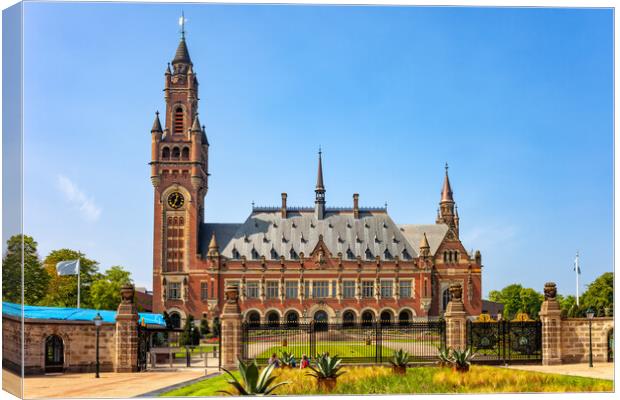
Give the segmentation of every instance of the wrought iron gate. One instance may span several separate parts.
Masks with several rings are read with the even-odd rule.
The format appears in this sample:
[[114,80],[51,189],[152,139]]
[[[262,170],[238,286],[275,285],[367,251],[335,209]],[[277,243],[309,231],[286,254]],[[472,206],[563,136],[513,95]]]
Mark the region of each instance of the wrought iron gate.
[[243,352],[242,357],[246,360],[256,359],[260,363],[264,363],[275,353],[279,358],[283,352],[292,353],[299,362],[302,356],[315,357],[320,354],[327,353],[341,357],[345,363],[381,363],[388,362],[395,351],[402,349],[410,353],[411,362],[431,362],[437,360],[437,347],[445,346],[445,321],[431,321],[425,320],[398,324],[382,323],[354,323],[350,322],[338,323],[318,322],[313,321],[306,323],[244,323],[242,327]]
[[497,321],[487,318],[482,320],[468,321],[467,330],[468,346],[476,353],[472,362],[493,364],[516,363],[537,363],[542,361],[542,326],[540,321],[530,320],[526,318],[511,321],[503,320]]

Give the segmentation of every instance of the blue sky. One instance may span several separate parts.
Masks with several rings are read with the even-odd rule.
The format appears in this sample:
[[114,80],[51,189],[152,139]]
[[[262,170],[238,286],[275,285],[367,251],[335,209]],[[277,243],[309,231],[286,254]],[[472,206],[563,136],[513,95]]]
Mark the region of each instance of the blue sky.
[[328,206],[350,206],[352,193],[359,192],[362,206],[381,206],[385,201],[396,223],[434,223],[446,160],[461,218],[461,237],[467,249],[480,249],[484,258],[483,293],[517,282],[541,291],[545,281],[557,281],[561,293],[574,293],[573,258],[580,250],[584,284],[613,267],[612,221],[613,203],[613,54],[611,10],[380,7],[26,3],[25,8],[24,231],[37,239],[42,256],[61,246],[79,249],[100,262],[102,270],[118,263],[132,271],[136,284],[151,287],[153,190],[149,180],[150,130],[155,111],[164,109],[163,89],[165,65],[172,59],[179,37],[177,21],[182,8],[187,18],[187,42],[200,84],[200,115],[210,142],[210,186],[206,201],[206,220],[214,222],[241,222],[247,217],[253,200],[258,205],[279,205],[280,192],[287,191],[291,205],[312,205],[318,146],[322,145]]

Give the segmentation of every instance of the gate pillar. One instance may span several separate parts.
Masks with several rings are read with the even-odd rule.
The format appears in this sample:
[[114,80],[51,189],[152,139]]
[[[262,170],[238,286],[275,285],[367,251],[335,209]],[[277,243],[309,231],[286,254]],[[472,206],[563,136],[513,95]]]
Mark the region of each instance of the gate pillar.
[[225,303],[220,320],[221,324],[220,343],[220,347],[221,367],[228,369],[232,369],[237,368],[237,359],[241,357],[243,344],[242,341],[242,320],[239,302],[239,290],[237,286],[227,286],[225,290]]
[[448,304],[444,315],[446,324],[445,326],[446,332],[446,346],[453,349],[464,350],[466,347],[466,328],[467,316],[462,299],[462,287],[460,283],[451,284],[450,286],[451,299]]
[[134,303],[134,286],[129,284],[121,287],[121,302],[117,310],[116,320],[115,343],[116,347],[115,362],[115,372],[138,372],[138,313]]
[[561,343],[561,311],[559,303],[556,298],[557,291],[556,284],[552,282],[547,282],[544,288],[544,301],[541,306],[541,310],[539,315],[542,325],[542,365],[552,365],[561,364],[562,360]]

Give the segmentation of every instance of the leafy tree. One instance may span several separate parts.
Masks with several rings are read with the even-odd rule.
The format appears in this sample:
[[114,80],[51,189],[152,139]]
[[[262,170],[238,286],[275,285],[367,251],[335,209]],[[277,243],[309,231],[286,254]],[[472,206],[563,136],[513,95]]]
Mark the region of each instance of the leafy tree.
[[530,288],[524,288],[519,284],[511,284],[499,291],[489,291],[489,300],[501,303],[504,305],[504,310],[503,314],[506,319],[513,319],[518,312],[526,312],[529,316],[534,318],[538,316],[543,299],[543,295]]
[[591,308],[597,315],[604,314],[604,309],[613,306],[613,287],[614,281],[613,272],[606,272],[601,275],[592,282],[584,293],[580,297],[580,305],[587,310],[587,309]]
[[216,337],[220,337],[221,325],[221,323],[219,317],[214,317],[212,326],[213,328],[213,336]]
[[560,304],[561,312],[563,317],[568,317],[570,313],[570,310],[574,307],[576,307],[576,300],[575,296],[571,295],[569,295],[565,297],[559,294],[558,294],[556,298]]
[[94,282],[91,287],[90,294],[91,299],[90,303],[97,309],[106,310],[116,310],[120,302],[120,290],[123,285],[131,282],[131,273],[125,270],[120,266],[113,266],[104,273],[101,278]]
[[193,346],[199,344],[200,337],[200,333],[198,329],[194,323],[194,319],[192,315],[188,315],[186,319],[185,324],[183,331],[180,336],[180,346]]
[[205,336],[209,335],[210,331],[208,321],[205,319],[201,319],[201,323],[200,327],[201,333],[204,337]]
[[98,266],[98,262],[87,258],[86,256],[70,249],[52,250],[49,255],[44,259],[44,266],[51,278],[47,294],[41,303],[44,305],[66,307],[76,307],[77,301],[77,275],[59,276],[56,271],[56,264],[61,261],[71,260],[75,260],[80,256],[81,289],[80,287],[81,306],[85,308],[93,306],[91,300],[90,292],[93,282],[101,278],[103,276],[97,272]]
[[24,303],[32,305],[38,303],[45,296],[50,279],[50,277],[47,272],[42,266],[37,253],[37,244],[32,237],[19,234],[11,237],[7,242],[7,250],[3,259],[2,276],[3,281],[2,284],[3,300],[16,303],[21,303],[22,276],[22,249],[23,251],[23,277],[25,282],[24,291]]

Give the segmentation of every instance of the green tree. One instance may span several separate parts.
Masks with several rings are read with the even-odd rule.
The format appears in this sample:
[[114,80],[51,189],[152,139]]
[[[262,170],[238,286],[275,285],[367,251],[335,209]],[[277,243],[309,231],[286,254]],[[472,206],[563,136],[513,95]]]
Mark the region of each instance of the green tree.
[[38,304],[46,294],[50,278],[49,274],[42,266],[37,253],[37,242],[30,236],[18,234],[11,237],[7,242],[7,250],[3,259],[2,276],[3,282],[2,286],[3,296],[3,301],[7,301],[21,304],[22,275],[22,254],[23,256],[23,277],[25,282],[24,291],[24,303],[29,305]]
[[193,316],[189,315],[186,319],[185,324],[183,331],[180,336],[180,346],[193,346],[199,344],[200,336],[199,328],[195,326]]
[[93,282],[101,278],[101,274],[97,273],[98,265],[96,261],[89,259],[84,255],[70,249],[52,250],[49,255],[45,258],[43,264],[48,273],[51,277],[47,294],[41,303],[48,306],[71,307],[76,307],[77,301],[77,275],[59,276],[56,271],[56,264],[61,261],[71,260],[75,260],[80,256],[81,289],[80,287],[81,306],[85,308],[92,307],[90,292]]
[[595,315],[603,314],[605,308],[613,307],[613,283],[614,278],[612,272],[606,272],[599,276],[590,284],[589,284],[587,289],[580,297],[580,306],[586,310],[590,308],[597,314]]
[[507,319],[513,319],[518,312],[526,312],[530,317],[534,318],[538,316],[543,299],[543,295],[530,288],[524,288],[519,284],[511,284],[498,291],[489,291],[489,300],[502,303],[504,306],[503,316]]
[[90,290],[90,303],[94,308],[102,310],[116,310],[120,302],[120,289],[125,284],[131,283],[131,273],[125,270],[120,266],[113,266],[106,271],[100,278],[93,283]]

